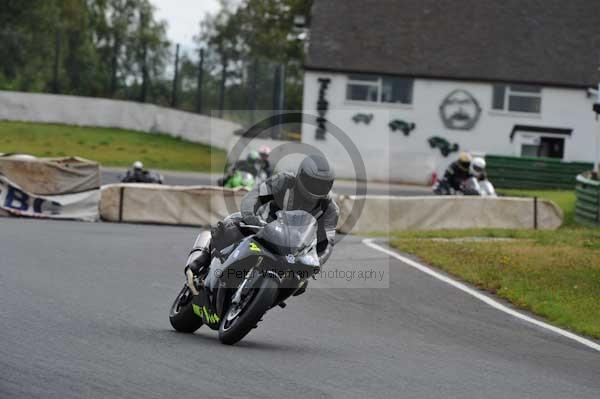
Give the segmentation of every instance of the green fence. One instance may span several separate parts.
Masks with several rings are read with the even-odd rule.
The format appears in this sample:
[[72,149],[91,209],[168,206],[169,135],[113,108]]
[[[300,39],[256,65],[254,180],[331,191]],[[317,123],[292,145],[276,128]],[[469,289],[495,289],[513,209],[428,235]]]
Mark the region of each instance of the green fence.
[[589,172],[578,176],[577,175],[576,194],[575,219],[577,223],[588,226],[595,227],[600,227],[600,181],[589,179]]
[[512,157],[505,156],[487,155],[486,158],[487,168],[489,177],[496,188],[504,188],[543,189],[573,189],[575,182],[576,176],[586,171],[591,170],[593,166],[591,163],[577,162],[564,162],[550,158]]

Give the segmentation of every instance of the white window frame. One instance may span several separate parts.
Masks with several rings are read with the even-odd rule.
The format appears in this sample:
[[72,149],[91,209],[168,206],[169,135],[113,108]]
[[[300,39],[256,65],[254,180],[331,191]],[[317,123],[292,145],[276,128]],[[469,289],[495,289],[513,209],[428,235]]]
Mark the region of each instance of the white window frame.
[[[374,103],[381,103],[382,87],[382,78],[378,76],[376,81],[357,80],[353,80],[347,75],[346,94],[346,101],[352,102],[365,103],[373,104]],[[377,101],[365,100],[354,100],[348,98],[348,87],[351,85],[357,86],[376,87],[377,89]]]
[[[524,91],[512,90],[510,84],[506,84],[504,85],[500,85],[504,87],[504,91],[503,108],[493,108],[493,94],[492,97],[492,111],[494,111],[508,114],[531,115],[541,115],[542,111],[543,102],[542,97],[543,88],[540,88],[540,91],[536,93],[534,92]],[[514,111],[509,109],[509,103],[511,95],[522,97],[539,98],[540,102],[540,107],[539,112],[518,111]],[[492,86],[492,90],[495,90],[495,86],[501,86],[499,85]]]
[[[411,102],[407,103],[397,102],[386,102],[382,101],[383,93],[383,81],[384,77],[379,75],[374,75],[368,74],[368,75],[377,77],[377,81],[355,80],[351,80],[350,75],[346,75],[346,90],[345,99],[347,103],[369,105],[384,105],[388,106],[409,108],[412,107],[414,95],[414,79],[410,78],[405,78],[411,80],[413,85],[412,89],[413,91],[411,95]],[[348,85],[357,85],[371,87],[377,87],[377,101],[365,100],[354,100],[348,98]]]

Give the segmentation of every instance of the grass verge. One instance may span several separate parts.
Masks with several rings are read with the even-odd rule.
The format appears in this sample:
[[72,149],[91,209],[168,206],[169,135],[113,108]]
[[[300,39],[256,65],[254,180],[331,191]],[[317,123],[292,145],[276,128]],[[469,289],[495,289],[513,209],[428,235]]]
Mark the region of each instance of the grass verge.
[[[417,255],[426,263],[443,270],[489,292],[496,294],[516,305],[546,318],[552,323],[595,338],[600,338],[600,231],[588,229],[571,229],[566,228],[556,231],[476,230],[395,233],[390,244],[401,251]],[[514,238],[514,241],[485,241],[451,240],[465,237],[499,237]],[[449,238],[445,241],[431,240],[435,238]]]
[[[600,340],[600,230],[576,226],[573,219],[575,198],[574,193],[569,191],[542,191],[502,190],[502,195],[521,196],[535,196],[555,201],[564,211],[565,221],[562,227],[555,231],[516,230],[512,229],[481,229],[397,232],[390,236],[391,245],[401,251],[416,255],[425,262],[467,282],[507,300],[519,307],[533,312],[554,324]],[[491,240],[469,240],[474,237],[483,237]],[[509,238],[513,240],[494,241],[493,238]]]
[[148,169],[157,169],[208,172],[222,172],[226,156],[225,152],[205,145],[190,142],[163,134],[150,134],[118,129],[69,126],[65,125],[10,122],[0,121],[0,153],[24,153],[44,157],[78,156],[97,161],[103,165],[125,167],[137,160],[142,161]]

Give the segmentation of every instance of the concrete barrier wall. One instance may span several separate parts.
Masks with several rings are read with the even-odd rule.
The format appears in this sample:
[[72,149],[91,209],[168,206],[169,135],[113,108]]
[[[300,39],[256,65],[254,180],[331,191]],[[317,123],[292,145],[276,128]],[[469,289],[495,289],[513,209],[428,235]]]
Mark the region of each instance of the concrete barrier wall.
[[[447,197],[405,197],[367,196],[364,208],[352,230],[343,227],[340,232],[347,233],[404,230],[464,229],[469,228],[525,228],[556,229],[562,224],[563,214],[559,207],[551,201],[537,200],[537,206],[532,198],[515,198]],[[358,197],[353,196],[339,196],[338,201],[341,211],[340,219],[344,221],[353,217],[350,212]]]
[[[358,199],[356,196],[339,196],[335,198],[341,210],[339,229],[342,233],[386,232],[397,230],[419,230],[485,228],[527,228],[556,229],[562,224],[563,216],[562,211],[552,201],[538,200],[536,204],[532,198],[430,197],[407,197],[367,196],[364,208],[355,221],[351,211]],[[236,211],[246,191],[225,189],[218,187],[185,187],[139,184],[115,184],[102,187],[100,214],[103,220],[115,222],[133,222],[206,226],[214,224],[231,213],[225,205],[225,196],[234,199]]]
[[226,189],[220,187],[200,186],[195,187],[171,186],[148,184],[113,184],[103,186],[101,194],[100,215],[103,220],[114,222],[129,222],[204,226],[213,225],[230,214],[225,201],[226,197],[232,198],[236,205],[236,211],[246,191]]
[[140,103],[107,99],[60,95],[0,91],[0,120],[66,124],[71,125],[119,128],[150,133],[163,133],[178,137],[194,142],[206,144],[225,149],[229,140],[235,130],[240,129],[240,125],[227,121],[187,112]]

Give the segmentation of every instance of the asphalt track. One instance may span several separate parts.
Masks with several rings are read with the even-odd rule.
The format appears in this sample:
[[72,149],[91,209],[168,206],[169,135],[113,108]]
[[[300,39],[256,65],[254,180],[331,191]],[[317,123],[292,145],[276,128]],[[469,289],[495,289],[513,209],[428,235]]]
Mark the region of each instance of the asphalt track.
[[[377,195],[412,196],[432,195],[432,190],[428,187],[409,185],[374,183],[369,183],[367,186],[368,194]],[[165,184],[189,186],[198,185],[216,185],[219,175],[204,173],[160,171],[165,180]],[[109,168],[102,168],[102,184],[110,184],[120,182],[121,176],[125,174],[125,169]],[[334,191],[340,194],[351,195],[356,194],[356,188],[354,183],[349,181],[343,181],[337,180],[334,185]]]
[[[11,398],[437,398],[600,398],[600,354],[582,345],[504,314],[460,291],[362,244],[359,238],[347,237],[339,244],[326,268],[330,270],[373,270],[386,273],[384,288],[376,281],[318,280],[303,295],[290,301],[287,308],[271,310],[257,329],[236,347],[219,345],[215,332],[201,328],[194,336],[172,332],[167,316],[169,306],[182,283],[182,264],[197,230],[190,228],[25,220],[0,218],[0,399]],[[357,288],[324,288],[349,284]]]

